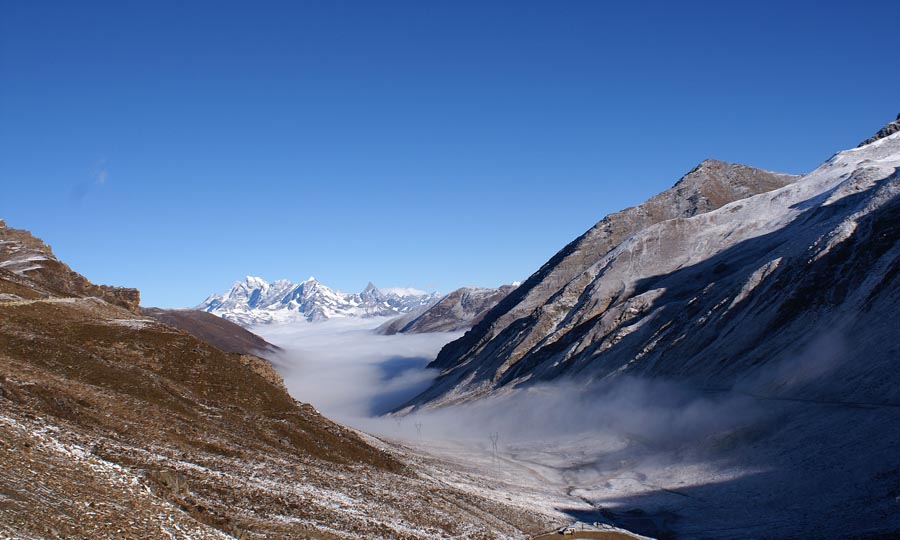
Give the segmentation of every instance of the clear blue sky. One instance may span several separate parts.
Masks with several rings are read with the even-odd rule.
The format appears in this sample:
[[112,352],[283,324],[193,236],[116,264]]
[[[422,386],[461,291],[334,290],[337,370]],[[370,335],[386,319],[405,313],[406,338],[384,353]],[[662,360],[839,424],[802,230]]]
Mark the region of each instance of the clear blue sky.
[[191,306],[247,274],[301,280],[310,275],[343,290],[361,290],[369,280],[381,286],[409,286],[446,291],[467,284],[492,286],[525,278],[561,247],[608,213],[637,203],[666,188],[701,160],[710,157],[788,172],[806,172],[838,150],[858,143],[900,113],[900,58],[896,36],[899,2],[740,2],[425,2],[53,2],[5,1],[0,12],[0,217],[45,239],[62,259],[95,282],[139,287],[146,305]]

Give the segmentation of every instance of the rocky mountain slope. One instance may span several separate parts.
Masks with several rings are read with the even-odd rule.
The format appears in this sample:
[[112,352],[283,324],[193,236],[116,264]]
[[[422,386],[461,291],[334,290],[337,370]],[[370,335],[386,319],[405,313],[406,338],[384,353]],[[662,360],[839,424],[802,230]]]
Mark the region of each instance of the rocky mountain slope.
[[[609,216],[558,254],[482,319],[470,332],[444,348],[431,366],[442,370],[437,382],[402,410],[429,409],[491,397],[515,396],[520,415],[541,417],[547,407],[528,412],[529,399],[541,407],[549,403],[565,411],[559,421],[596,429],[599,448],[610,423],[624,442],[614,451],[588,451],[581,457],[565,452],[564,481],[602,516],[618,513],[617,522],[641,533],[687,539],[806,538],[892,539],[900,534],[900,462],[892,435],[900,430],[900,349],[896,339],[900,332],[900,133],[890,125],[858,148],[839,152],[813,171],[798,177],[777,176],[740,166],[705,161],[670,190],[639,206]],[[709,185],[736,187],[707,205]],[[701,427],[700,435],[683,429],[685,423]],[[673,211],[658,211],[660,201]],[[647,401],[664,406],[642,408]]]
[[265,323],[305,320],[315,321],[338,317],[362,317],[393,316],[411,312],[433,303],[440,296],[435,293],[429,294],[413,290],[380,290],[371,283],[360,293],[345,293],[334,290],[320,283],[311,277],[298,285],[288,280],[280,280],[270,283],[258,277],[247,276],[244,281],[236,281],[227,292],[221,295],[212,295],[196,308],[208,312],[244,326]]
[[[827,328],[850,326],[855,336],[868,335],[882,324],[862,324],[874,314],[891,319],[894,307],[884,301],[896,290],[895,218],[898,184],[895,168],[900,162],[900,135],[888,134],[864,146],[839,153],[811,173],[798,178],[708,160],[689,173],[672,188],[641,205],[609,216],[560,252],[490,312],[468,334],[445,347],[431,366],[443,370],[436,384],[416,400],[416,404],[444,404],[472,399],[500,387],[563,377],[602,378],[626,374],[694,378],[721,385],[804,344]],[[883,305],[884,312],[872,312],[875,305]],[[872,350],[865,343],[858,350]]]
[[[407,465],[402,455],[384,450],[380,442],[334,424],[310,406],[294,401],[269,363],[252,355],[226,352],[183,331],[94,295],[115,290],[94,286],[48,255],[50,251],[25,231],[5,230],[0,272],[0,530],[0,537],[29,539],[60,538],[284,538],[498,538],[522,535],[522,529],[541,529],[548,524],[542,514],[461,491]],[[118,293],[106,297],[117,303]]]
[[140,293],[135,289],[95,285],[57,259],[49,246],[26,231],[8,227],[0,219],[0,275],[5,281],[0,294],[6,294],[9,299],[15,300],[19,293],[26,297],[58,295],[80,297],[94,296],[132,311],[136,311],[140,303]]
[[431,305],[391,320],[377,328],[377,332],[388,335],[399,333],[421,333],[458,331],[470,328],[481,320],[485,314],[516,288],[510,284],[497,288],[463,287],[450,293]]
[[860,143],[857,147],[861,147],[869,144],[886,137],[896,132],[900,131],[900,114],[898,114],[896,119],[886,125],[874,135]]

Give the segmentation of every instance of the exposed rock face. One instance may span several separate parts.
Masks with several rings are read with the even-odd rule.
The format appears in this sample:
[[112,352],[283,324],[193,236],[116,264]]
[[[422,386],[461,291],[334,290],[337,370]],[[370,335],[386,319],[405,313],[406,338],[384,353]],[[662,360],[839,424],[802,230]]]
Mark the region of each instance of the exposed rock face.
[[60,261],[55,257],[50,247],[27,231],[10,228],[0,219],[0,268],[16,275],[23,279],[17,280],[13,277],[10,282],[22,282],[25,287],[33,290],[40,294],[79,297],[97,297],[134,312],[139,311],[140,295],[138,289],[95,285]]
[[670,189],[637,206],[609,215],[563,249],[483,317],[465,336],[447,345],[431,366],[445,371],[445,376],[418,401],[423,402],[434,399],[464,380],[476,384],[492,381],[525,356],[541,341],[594,279],[587,272],[622,242],[658,223],[701,215],[738,200],[777,189],[795,182],[798,177],[707,159],[682,178]]
[[900,131],[900,114],[898,114],[896,120],[886,125],[872,137],[862,142],[858,147],[864,146]]
[[140,311],[140,291],[135,288],[131,288],[103,285],[99,285],[97,294],[94,294],[95,291],[89,287],[84,289],[84,296],[97,296],[115,305],[117,305],[136,313]]
[[433,304],[419,311],[405,315],[389,321],[377,329],[378,332],[389,335],[399,333],[421,333],[458,331],[470,328],[481,320],[486,313],[516,288],[510,284],[498,288],[463,287],[452,292]]

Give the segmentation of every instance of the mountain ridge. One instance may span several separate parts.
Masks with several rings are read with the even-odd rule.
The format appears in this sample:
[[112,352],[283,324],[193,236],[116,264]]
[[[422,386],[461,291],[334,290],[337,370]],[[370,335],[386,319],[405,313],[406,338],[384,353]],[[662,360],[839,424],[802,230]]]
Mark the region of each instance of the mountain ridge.
[[[666,286],[654,286],[653,274],[664,275],[699,264],[716,253],[717,245],[730,246],[739,238],[749,240],[788,225],[807,211],[864,191],[874,198],[880,197],[872,191],[877,176],[891,190],[891,148],[898,144],[894,133],[861,148],[840,152],[807,176],[791,176],[710,160],[704,161],[666,191],[637,206],[609,215],[559,252],[461,338],[445,346],[430,367],[442,370],[436,384],[410,403],[412,407],[441,405],[474,399],[502,386],[556,378],[564,373],[611,377],[617,366],[630,372],[650,361],[634,363],[630,358],[655,357],[648,352],[666,341],[660,302],[668,302],[673,287],[685,290],[688,300],[703,292],[686,284],[663,280]],[[738,271],[730,302],[738,304],[750,294],[758,281],[764,281],[784,263],[776,258],[761,261],[744,276],[740,272],[753,256],[750,249],[732,261],[722,256],[706,276],[698,271],[695,279],[697,288]],[[836,224],[832,231],[803,233],[816,245],[836,246],[854,232],[852,220]],[[626,354],[625,345],[644,335],[646,328],[655,329],[637,349]],[[674,334],[670,338],[690,342],[691,332]],[[608,368],[597,368],[605,358],[618,358]],[[671,210],[659,215],[656,208],[664,200]],[[744,206],[751,203],[759,207],[757,216]],[[821,228],[829,227],[825,215]],[[787,207],[780,199],[793,201]]]
[[38,296],[97,297],[133,312],[138,312],[140,303],[140,293],[137,289],[104,285],[96,285],[61,261],[55,256],[50,246],[26,230],[11,228],[0,218],[0,274],[6,277],[5,288],[10,290],[0,292],[17,296],[12,290],[14,283],[18,284],[25,296]]
[[462,287],[442,297],[429,305],[391,320],[378,327],[376,332],[388,335],[403,333],[453,332],[467,329],[478,323],[488,311],[515,289],[515,285],[505,285],[498,288]]
[[329,288],[312,277],[298,284],[284,279],[270,283],[260,277],[248,276],[243,280],[234,282],[231,288],[221,295],[212,294],[195,308],[213,314],[244,326],[279,322],[320,321],[336,317],[385,317],[405,314],[428,305],[440,296],[436,293],[419,293],[410,289],[381,291],[370,281],[361,293],[345,293]]

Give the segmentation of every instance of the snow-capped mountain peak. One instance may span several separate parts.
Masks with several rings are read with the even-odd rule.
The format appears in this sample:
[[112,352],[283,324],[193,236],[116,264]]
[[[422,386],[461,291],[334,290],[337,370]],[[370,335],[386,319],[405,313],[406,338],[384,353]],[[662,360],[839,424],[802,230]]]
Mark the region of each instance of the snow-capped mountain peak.
[[270,283],[260,277],[246,276],[244,280],[236,281],[225,294],[209,296],[197,309],[209,312],[247,327],[256,324],[300,320],[315,321],[338,317],[360,317],[391,316],[404,314],[430,304],[440,296],[436,293],[404,290],[402,294],[392,290],[380,291],[371,281],[361,293],[346,293],[335,290],[319,282],[312,276],[299,284],[283,279]]
[[413,296],[426,296],[428,293],[419,289],[414,288],[410,287],[395,287],[391,288],[385,288],[381,290],[387,294],[393,294],[400,297]]

